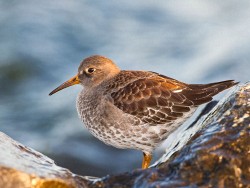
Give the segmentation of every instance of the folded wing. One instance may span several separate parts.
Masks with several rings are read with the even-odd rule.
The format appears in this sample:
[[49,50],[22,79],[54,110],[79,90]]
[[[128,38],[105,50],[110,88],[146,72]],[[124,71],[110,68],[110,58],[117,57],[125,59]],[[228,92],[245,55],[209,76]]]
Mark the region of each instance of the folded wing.
[[154,73],[151,74],[155,75],[150,77],[144,78],[140,78],[115,91],[111,93],[111,97],[114,105],[125,112],[138,118],[145,123],[153,125],[160,124],[165,124],[169,122],[172,122],[181,117],[186,113],[187,113],[193,108],[195,108],[199,105],[211,101],[212,97],[221,91],[226,89],[236,84],[231,80],[222,82],[207,84],[186,84],[165,76]]

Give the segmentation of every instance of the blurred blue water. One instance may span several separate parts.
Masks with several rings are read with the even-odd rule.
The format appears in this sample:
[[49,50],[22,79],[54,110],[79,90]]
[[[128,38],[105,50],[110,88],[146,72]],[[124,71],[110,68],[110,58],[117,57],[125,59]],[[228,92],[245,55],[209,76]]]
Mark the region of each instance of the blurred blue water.
[[62,82],[75,75],[80,61],[89,55],[98,54],[106,56],[112,59],[123,69],[133,69],[150,70],[164,74],[186,82],[195,83],[203,83],[228,79],[234,79],[243,82],[249,80],[250,62],[250,0],[235,1],[195,0],[184,2],[180,0],[155,2],[150,0],[102,1],[77,1],[36,1],[26,0],[22,1],[12,0],[10,1],[0,1],[0,130],[17,140],[46,154],[51,157],[59,164],[83,175],[94,175],[99,176],[108,173],[114,173],[140,167],[141,153],[136,151],[114,149],[103,144],[91,136],[83,127],[77,116],[75,108],[75,98],[81,87],[77,86],[63,91],[52,97],[48,97],[48,93]]

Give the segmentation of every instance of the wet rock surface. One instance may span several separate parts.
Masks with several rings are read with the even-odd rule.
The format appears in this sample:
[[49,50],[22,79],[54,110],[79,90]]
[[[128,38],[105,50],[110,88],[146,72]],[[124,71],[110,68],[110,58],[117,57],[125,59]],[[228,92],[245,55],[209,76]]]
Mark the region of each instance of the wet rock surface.
[[27,188],[31,187],[40,188],[60,187],[61,188],[86,187],[87,180],[82,177],[73,174],[68,170],[59,166],[55,165],[54,161],[40,153],[33,150],[13,140],[2,132],[0,132],[0,152],[1,150],[0,159],[0,188]]
[[31,149],[26,147],[0,132],[0,187],[84,187],[250,187],[250,88],[249,83],[242,86],[238,86],[226,97],[215,106],[207,115],[203,121],[198,121],[192,126],[200,126],[202,127],[187,143],[183,148],[164,161],[162,159],[154,166],[146,170],[137,170],[117,175],[108,176],[98,179],[93,180],[73,174],[69,170],[55,165],[53,161],[47,157]]

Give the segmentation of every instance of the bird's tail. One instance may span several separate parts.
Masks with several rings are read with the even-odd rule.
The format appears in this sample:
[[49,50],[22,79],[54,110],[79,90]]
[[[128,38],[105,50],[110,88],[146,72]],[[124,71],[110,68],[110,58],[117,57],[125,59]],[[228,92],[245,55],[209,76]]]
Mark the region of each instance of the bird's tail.
[[188,85],[188,89],[186,89],[183,93],[186,97],[194,103],[194,105],[198,105],[211,101],[213,96],[219,93],[224,90],[229,88],[239,83],[232,80],[227,80],[225,81],[220,82],[205,84],[192,84]]

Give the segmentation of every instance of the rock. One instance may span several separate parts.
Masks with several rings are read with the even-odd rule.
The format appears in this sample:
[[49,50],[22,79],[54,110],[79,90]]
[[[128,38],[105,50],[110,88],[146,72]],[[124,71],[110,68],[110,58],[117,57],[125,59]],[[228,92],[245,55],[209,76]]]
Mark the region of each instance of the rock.
[[55,165],[54,161],[40,153],[29,148],[13,140],[2,132],[0,132],[0,149],[1,153],[0,158],[0,188],[28,188],[32,187],[39,188],[58,188],[56,187],[64,188],[83,187],[87,187],[87,179],[73,174],[68,170],[59,166]]
[[145,170],[140,169],[118,175],[114,175],[92,180],[86,177],[79,176],[72,173],[68,170],[54,164],[54,161],[38,152],[24,146],[0,132],[0,148],[1,152],[0,159],[0,187],[8,188],[13,187],[34,187],[38,188],[45,187],[126,187],[250,187],[250,103],[250,83],[241,86],[237,86],[233,92],[218,103],[205,117],[199,116],[200,119],[187,128],[200,127],[196,132],[181,149],[173,154],[169,151],[154,165],[150,168]]
[[[174,154],[166,161],[146,170],[137,170],[119,175],[109,176],[100,179],[89,185],[91,187],[235,187],[250,187],[250,101],[250,83],[241,86],[237,86],[235,90],[228,96],[218,103],[202,122],[200,123],[202,128],[194,135],[182,149]],[[195,126],[201,126],[199,125],[192,125]]]

